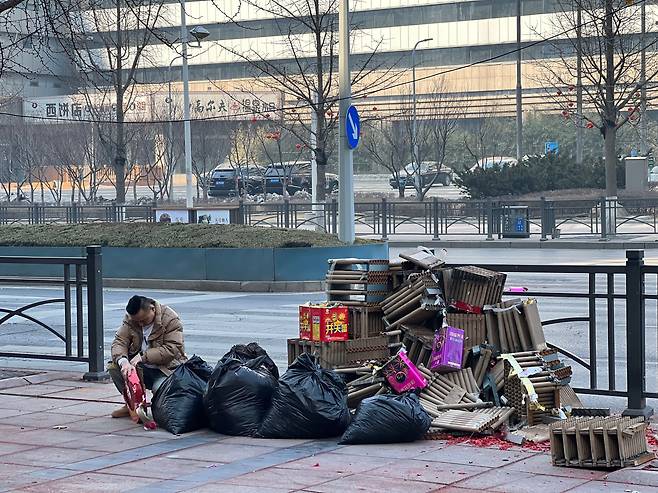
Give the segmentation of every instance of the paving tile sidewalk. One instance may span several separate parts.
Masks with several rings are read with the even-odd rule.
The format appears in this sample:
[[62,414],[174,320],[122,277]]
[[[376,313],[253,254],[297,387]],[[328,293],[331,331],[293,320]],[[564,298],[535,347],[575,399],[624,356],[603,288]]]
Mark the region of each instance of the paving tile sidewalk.
[[201,492],[272,493],[297,492],[383,492],[390,493],[494,491],[499,492],[658,492],[658,461],[637,468],[611,472],[551,467],[549,454],[517,448],[506,450],[449,444],[444,441],[425,441],[408,444],[376,446],[339,446],[335,440],[265,440],[224,436],[205,430],[177,437],[163,430],[146,431],[126,419],[111,419],[108,413],[122,401],[110,384],[84,383],[77,374],[52,372],[3,382],[0,391],[0,492]]

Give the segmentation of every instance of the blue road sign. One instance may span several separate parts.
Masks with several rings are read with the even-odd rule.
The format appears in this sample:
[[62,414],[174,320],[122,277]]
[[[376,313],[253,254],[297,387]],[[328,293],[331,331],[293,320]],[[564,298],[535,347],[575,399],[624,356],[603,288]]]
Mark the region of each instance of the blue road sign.
[[355,106],[350,106],[347,112],[346,119],[346,127],[345,129],[348,145],[350,149],[354,149],[358,146],[360,137],[360,120],[359,115],[357,110]]
[[559,143],[556,141],[548,141],[550,142],[545,142],[545,153],[546,155],[553,154],[557,155],[559,151]]

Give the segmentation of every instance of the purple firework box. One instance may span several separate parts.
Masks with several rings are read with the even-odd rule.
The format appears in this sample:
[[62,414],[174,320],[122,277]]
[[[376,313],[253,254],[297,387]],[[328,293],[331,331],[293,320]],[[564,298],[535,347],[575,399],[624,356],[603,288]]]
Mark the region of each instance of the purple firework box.
[[382,372],[392,389],[399,394],[416,389],[422,389],[427,386],[427,382],[420,371],[417,368],[408,358],[405,352],[402,349],[398,354],[390,359],[382,368]]
[[439,329],[435,335],[430,363],[430,370],[438,372],[446,372],[458,370],[462,369],[462,364],[464,344],[464,331],[461,329],[448,326]]

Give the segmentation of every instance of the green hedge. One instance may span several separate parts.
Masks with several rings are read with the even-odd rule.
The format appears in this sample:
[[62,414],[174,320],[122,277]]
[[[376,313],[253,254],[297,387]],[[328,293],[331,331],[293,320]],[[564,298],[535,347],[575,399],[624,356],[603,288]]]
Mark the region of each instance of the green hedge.
[[[0,246],[56,246],[67,247],[97,245],[114,247],[173,248],[260,248],[325,247],[343,245],[336,236],[324,233],[307,230],[294,230],[236,225],[198,225],[147,223],[119,223],[113,224],[46,225],[18,226],[0,226]],[[356,240],[360,243],[367,243],[369,240]]]
[[[456,183],[470,198],[478,199],[511,195],[519,195],[535,192],[558,190],[584,188],[600,189],[605,188],[605,166],[603,160],[587,160],[581,165],[576,164],[575,160],[553,156],[533,156],[516,166],[504,167],[496,167],[486,170],[478,168],[473,171],[465,170],[458,173]],[[624,186],[624,169],[622,163],[617,163],[617,182],[620,187]]]

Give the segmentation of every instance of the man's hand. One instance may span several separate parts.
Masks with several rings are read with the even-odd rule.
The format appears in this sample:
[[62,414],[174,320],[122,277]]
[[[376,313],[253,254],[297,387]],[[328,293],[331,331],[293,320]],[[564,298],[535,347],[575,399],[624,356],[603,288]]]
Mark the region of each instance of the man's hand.
[[138,364],[142,362],[142,358],[141,354],[138,353],[137,355],[133,357],[130,361],[130,366],[131,364],[134,368]]
[[127,358],[123,357],[120,361],[121,368],[121,372],[124,378],[127,378],[135,369],[134,365],[129,362]]

